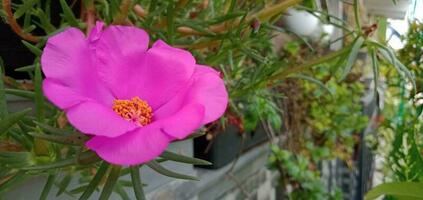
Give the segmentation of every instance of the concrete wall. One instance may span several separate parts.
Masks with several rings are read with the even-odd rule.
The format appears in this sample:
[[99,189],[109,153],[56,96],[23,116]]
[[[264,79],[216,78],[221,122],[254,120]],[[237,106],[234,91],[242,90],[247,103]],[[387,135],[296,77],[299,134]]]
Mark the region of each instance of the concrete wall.
[[[231,163],[220,169],[216,170],[195,168],[189,165],[171,162],[164,163],[166,167],[175,171],[199,177],[200,181],[193,181],[179,180],[163,176],[146,167],[141,168],[141,174],[143,182],[149,185],[144,188],[148,199],[157,200],[175,199],[176,200],[201,200],[224,199],[230,200],[245,199],[272,200],[276,198],[274,188],[276,173],[268,170],[265,166],[268,154],[268,145],[264,144],[249,151],[241,156],[235,164]],[[24,183],[7,193],[4,199],[9,200],[25,200],[38,199],[45,182],[45,177],[35,177]],[[187,155],[192,155],[192,140],[171,144],[170,150]],[[57,187],[53,187],[48,199],[68,200],[73,199],[78,199],[78,194],[74,197],[64,194],[59,197],[55,196],[57,192]],[[128,187],[126,191],[131,199],[135,199],[132,188]],[[91,199],[98,199],[100,193],[94,193]],[[74,188],[78,186],[74,181],[69,188]],[[119,199],[121,198],[113,193],[112,199]],[[128,181],[130,177],[125,177]]]

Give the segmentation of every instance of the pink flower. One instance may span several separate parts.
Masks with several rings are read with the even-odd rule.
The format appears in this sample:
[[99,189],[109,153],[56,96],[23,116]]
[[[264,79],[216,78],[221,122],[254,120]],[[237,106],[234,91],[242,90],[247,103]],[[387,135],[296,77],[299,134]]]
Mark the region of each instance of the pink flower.
[[223,114],[227,106],[228,96],[223,81],[219,76],[218,72],[209,67],[197,64],[194,57],[187,51],[169,46],[161,40],[157,41],[148,49],[149,38],[145,31],[138,28],[126,26],[109,26],[103,30],[103,23],[99,22],[95,28],[86,39],[82,32],[75,28],[69,28],[62,32],[49,38],[41,58],[42,69],[46,77],[43,83],[43,90],[47,98],[61,109],[65,110],[69,122],[77,129],[82,132],[94,136],[85,145],[94,151],[102,158],[110,163],[124,165],[133,165],[147,162],[159,156],[167,147],[171,141],[185,138],[201,126],[217,119]]

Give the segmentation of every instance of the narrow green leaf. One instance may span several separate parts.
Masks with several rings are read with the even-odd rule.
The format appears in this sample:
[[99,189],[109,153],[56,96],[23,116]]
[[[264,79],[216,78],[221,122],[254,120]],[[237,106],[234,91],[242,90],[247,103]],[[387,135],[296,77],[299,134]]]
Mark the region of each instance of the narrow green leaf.
[[199,24],[195,22],[191,21],[185,21],[181,23],[183,25],[189,27],[198,32],[204,35],[205,36],[215,36],[216,34],[215,32],[211,31],[208,29],[203,27]]
[[115,185],[116,184],[118,179],[120,176],[120,172],[122,167],[120,166],[113,165],[111,169],[104,187],[100,195],[99,200],[108,200],[110,196],[111,195]]
[[20,67],[15,69],[14,71],[20,72],[24,72],[33,71],[35,70],[35,66],[33,65],[27,65],[29,66]]
[[164,151],[160,156],[160,157],[165,159],[170,160],[177,162],[192,164],[197,165],[209,165],[213,164],[209,162],[204,160],[190,157],[178,154],[168,151]]
[[8,135],[16,141],[20,143],[26,150],[31,151],[33,147],[34,143],[32,138],[23,130],[22,129],[23,126],[26,126],[21,122],[18,123],[19,127],[20,128],[14,127],[12,127],[12,128],[8,130]]
[[35,93],[35,98],[36,116],[38,121],[43,121],[44,119],[44,98],[42,90],[42,77],[41,68],[39,63],[38,61],[35,65],[34,88],[35,87],[34,91]]
[[226,15],[217,17],[211,20],[210,21],[209,23],[210,25],[217,24],[230,20],[236,18],[243,16],[247,13],[243,12],[233,12],[232,14],[232,12],[227,14]]
[[117,182],[114,187],[114,191],[120,196],[122,200],[131,200],[127,193],[123,187],[123,186],[118,183],[120,182]]
[[416,91],[417,86],[416,85],[415,79],[413,75],[396,57],[394,52],[392,52],[392,50],[382,45],[380,45],[379,51],[385,59],[386,60],[391,63],[391,64],[402,77],[404,80],[408,80],[407,79],[412,83],[414,91]]
[[136,199],[139,200],[144,200],[146,199],[144,194],[143,187],[139,170],[140,170],[139,167],[136,167],[132,166],[134,167],[130,167],[131,178],[134,191]]
[[70,172],[69,171],[65,177],[63,177],[63,178],[58,185],[59,190],[58,191],[56,195],[57,196],[61,195],[64,191],[65,192],[70,183],[72,179],[72,173]]
[[33,155],[29,152],[0,152],[0,163],[2,163],[2,165],[6,165],[6,166],[15,168],[24,166],[28,166],[34,164]]
[[46,16],[49,18],[51,18],[51,1],[53,0],[45,0],[44,3],[45,3],[45,7],[44,9],[46,12]]
[[69,191],[69,193],[74,194],[78,194],[84,192],[88,186],[88,184],[84,184],[86,185],[82,185],[73,189]]
[[43,189],[39,199],[42,200],[43,200],[47,199],[48,195],[49,194],[54,183],[56,177],[55,172],[54,174],[50,174],[47,179],[46,183]]
[[72,10],[67,4],[65,0],[60,0],[60,4],[62,8],[66,21],[68,21],[70,25],[74,27],[78,27],[78,22]]
[[97,171],[97,172],[89,184],[86,188],[84,192],[79,199],[80,200],[87,200],[92,194],[99,185],[105,174],[106,173],[109,166],[110,165],[106,162],[102,162]]
[[418,200],[419,199],[423,199],[423,183],[421,182],[397,182],[395,183],[385,183],[377,186],[368,192],[365,196],[365,200],[372,200],[382,195],[392,195],[396,197],[401,197],[414,199]]
[[206,134],[206,132],[204,131],[200,131],[202,132],[197,132],[193,134],[192,134],[186,138],[186,140],[191,139],[197,138],[202,136]]
[[21,17],[22,16],[37,3],[37,0],[27,0],[22,2],[24,3],[20,6],[18,8],[14,13],[13,15],[15,19],[17,19]]
[[175,35],[175,27],[174,18],[175,6],[174,1],[169,1],[168,3],[166,17],[167,15],[167,39],[169,43],[169,44],[173,44],[174,39]]
[[179,179],[194,180],[200,180],[196,177],[195,177],[178,173],[171,171],[167,169],[162,166],[156,161],[150,161],[150,162],[146,164],[146,165],[155,171],[161,174],[166,176],[175,178]]
[[26,90],[14,89],[7,88],[3,90],[7,94],[13,95],[21,97],[30,99],[34,99],[35,97],[35,93],[31,91]]
[[377,57],[375,49],[372,48],[370,51],[371,58],[372,64],[373,77],[374,85],[374,95],[377,96],[378,94],[378,90],[377,92],[378,86],[379,66]]
[[56,30],[55,26],[51,24],[50,19],[45,12],[41,9],[40,8],[36,8],[33,12],[33,14],[39,18],[39,22],[35,21],[33,21],[34,24],[41,28],[48,34],[49,34],[55,31]]
[[30,51],[36,56],[40,56],[42,54],[42,50],[37,47],[34,45],[24,40],[20,41],[27,47],[29,51]]
[[418,106],[417,106],[416,110],[416,114],[417,118],[423,113],[423,104]]
[[333,95],[333,93],[325,84],[318,80],[312,77],[301,74],[296,74],[298,75],[292,75],[291,77],[302,79],[309,81],[317,85],[327,92],[331,95]]
[[27,12],[23,15],[25,15],[24,18],[23,26],[22,27],[25,33],[26,31],[28,34],[28,31],[26,30],[28,30],[30,26],[35,27],[34,25],[31,25],[32,12]]
[[[0,64],[0,118],[1,118],[5,117],[8,113],[7,108],[6,97],[4,89],[3,76],[3,67],[1,63]],[[1,135],[1,131],[0,133]]]
[[31,132],[29,132],[27,133],[35,138],[37,138],[42,139],[57,143],[64,144],[80,146],[86,142],[85,136],[79,135],[57,136],[59,135],[49,135],[41,133]]
[[3,118],[0,122],[0,135],[3,134],[11,127],[20,120],[28,113],[31,111],[31,108],[28,108],[22,111],[13,113]]
[[24,167],[20,169],[23,170],[49,170],[51,169],[62,168],[77,165],[82,165],[97,162],[100,160],[96,154],[90,151],[86,151],[75,157],[66,159],[60,160],[59,161],[47,164]]
[[[62,129],[57,128],[37,121],[32,121],[37,125],[44,131],[50,134],[62,136],[65,135],[80,135],[79,133],[73,132],[68,130]],[[85,138],[89,138],[88,137],[81,135],[81,137]]]
[[344,80],[350,72],[356,60],[360,49],[364,42],[365,41],[363,37],[358,37],[354,43],[351,49],[350,53],[348,57],[347,62],[342,75],[341,76],[340,81]]
[[6,181],[0,184],[0,194],[4,193],[10,189],[14,186],[24,181],[25,181],[28,176],[22,171],[20,171],[18,172]]

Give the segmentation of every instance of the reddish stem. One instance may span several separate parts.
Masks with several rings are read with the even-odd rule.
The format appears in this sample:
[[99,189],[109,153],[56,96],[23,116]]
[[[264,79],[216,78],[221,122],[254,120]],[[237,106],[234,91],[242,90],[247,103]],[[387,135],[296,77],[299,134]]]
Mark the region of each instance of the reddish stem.
[[19,25],[14,17],[11,6],[11,0],[3,0],[2,3],[3,8],[6,13],[6,18],[12,30],[18,35],[25,40],[33,42],[37,42],[39,41],[39,37],[28,33],[25,33],[22,29],[20,25]]

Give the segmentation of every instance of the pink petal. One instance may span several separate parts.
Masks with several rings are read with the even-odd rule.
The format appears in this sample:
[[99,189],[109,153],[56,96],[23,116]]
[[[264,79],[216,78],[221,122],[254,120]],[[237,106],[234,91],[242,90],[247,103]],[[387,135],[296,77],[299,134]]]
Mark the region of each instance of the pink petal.
[[70,108],[69,109],[66,114],[69,121],[73,126],[82,132],[88,134],[103,136],[112,137],[116,137],[140,127],[135,124],[124,119],[117,114],[110,108],[98,103],[90,101],[87,101]]
[[59,82],[64,86],[71,88],[74,92],[86,97],[96,100],[105,104],[111,104],[113,98],[110,92],[104,87],[97,74],[96,69],[92,62],[93,58],[87,40],[82,32],[75,28],[69,28],[49,38],[45,48],[41,57],[42,70],[47,78],[52,78]]
[[151,124],[115,138],[111,138],[100,136],[96,136],[87,142],[86,146],[94,151],[103,159],[113,164],[122,165],[135,165],[148,162],[159,156],[167,147],[170,142],[170,138],[160,130],[159,123],[154,122]]
[[66,109],[73,106],[85,101],[90,99],[79,94],[75,92],[70,88],[63,85],[57,81],[54,80],[50,78],[46,78],[43,82],[43,91],[45,96],[53,103],[61,109]]
[[197,103],[202,104],[205,108],[205,116],[203,120],[203,124],[209,123],[217,119],[223,115],[227,107],[228,101],[228,94],[225,87],[224,82],[219,76],[218,72],[212,72],[209,70],[213,68],[202,66],[197,66],[194,76],[195,82],[191,88],[188,94],[187,101],[193,101]]
[[[151,49],[143,53],[122,49],[126,46],[116,48],[124,52],[134,52],[127,54],[109,54],[115,52],[100,43],[97,50],[99,57],[99,61],[103,64],[100,72],[103,78],[116,97],[120,99],[128,99],[137,96],[147,101],[154,110],[169,100],[188,84],[195,68],[195,60],[191,54],[187,51],[171,47],[161,41],[157,41]],[[106,44],[110,41],[117,41],[118,39],[114,37],[125,37],[121,35],[117,35],[113,37],[105,37],[104,33],[101,41]]]
[[[110,63],[121,64],[122,60],[132,56],[138,56],[142,54],[146,51],[148,47],[149,39],[148,34],[142,29],[131,26],[118,26],[116,25],[107,27],[101,34],[101,36],[98,41],[97,46],[98,51],[97,53],[101,60],[105,59],[105,62]],[[129,67],[127,66],[114,66],[115,70],[121,67]],[[100,24],[95,28],[97,29],[102,26]],[[112,56],[108,58],[104,56]]]
[[[88,39],[90,43],[94,43],[98,41],[100,38],[102,34],[104,26],[104,23],[101,21],[97,21],[95,27],[93,27],[93,28],[89,34]],[[95,45],[92,46],[95,47]]]
[[204,116],[204,106],[197,104],[191,105],[186,105],[182,108],[176,113],[169,117],[163,120],[162,125],[164,132],[170,136],[177,139],[182,139],[193,133],[197,129],[201,127]]
[[222,116],[226,109],[228,101],[228,95],[224,85],[223,80],[219,76],[218,72],[209,67],[197,65],[195,72],[193,76],[191,85],[188,86],[171,100],[169,102],[158,109],[154,112],[155,119],[165,118],[172,115],[180,109],[185,105],[190,104],[192,105],[197,104],[203,105],[205,109],[205,115],[202,124],[206,124],[215,120]]

